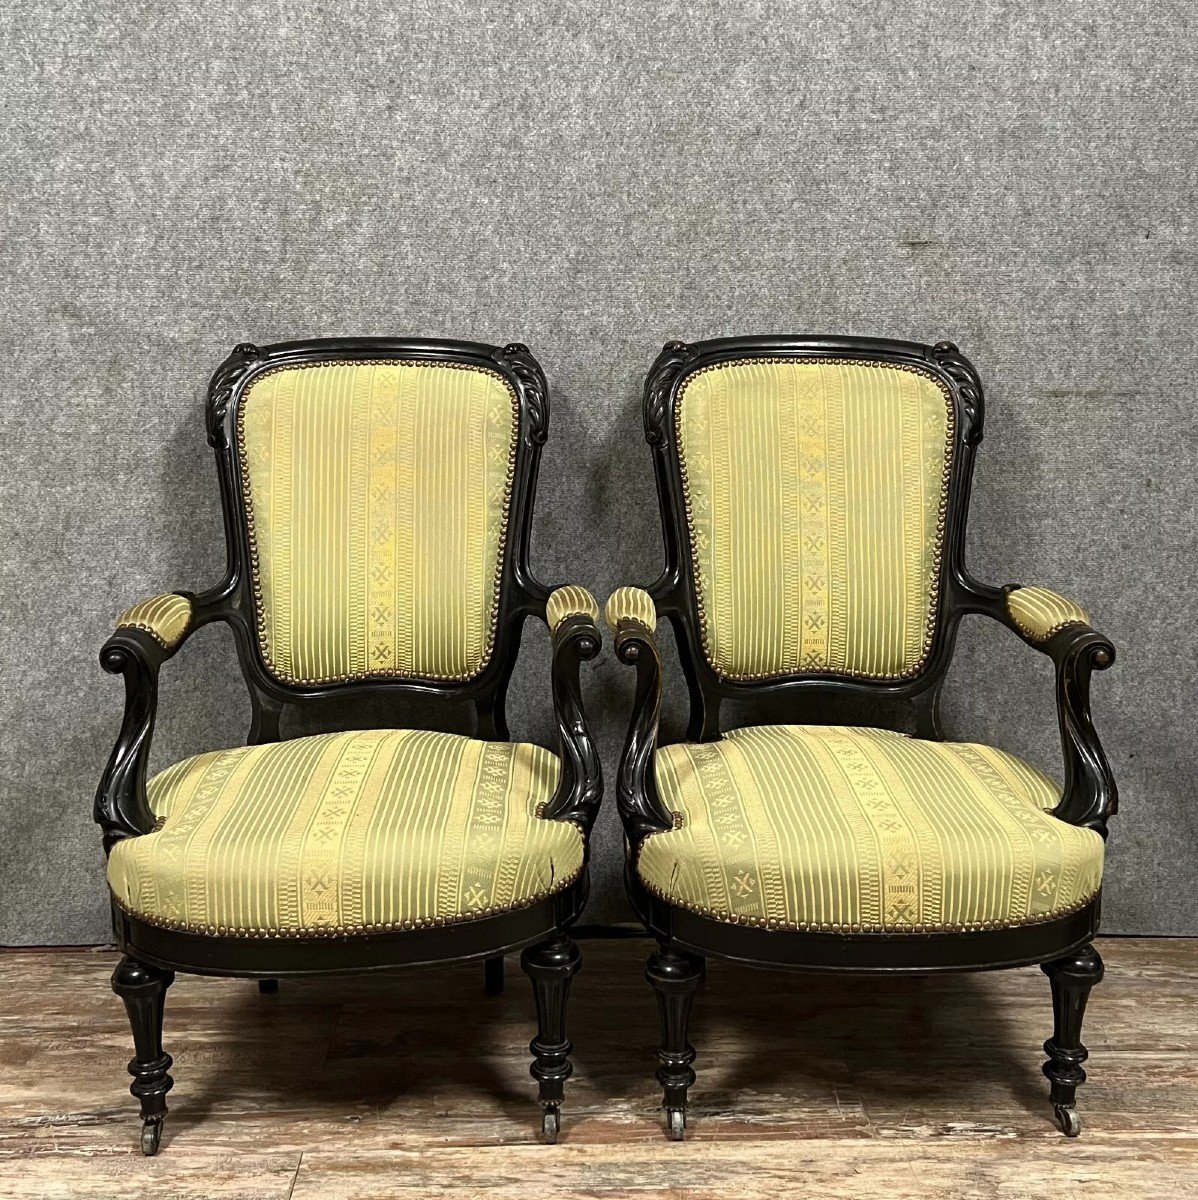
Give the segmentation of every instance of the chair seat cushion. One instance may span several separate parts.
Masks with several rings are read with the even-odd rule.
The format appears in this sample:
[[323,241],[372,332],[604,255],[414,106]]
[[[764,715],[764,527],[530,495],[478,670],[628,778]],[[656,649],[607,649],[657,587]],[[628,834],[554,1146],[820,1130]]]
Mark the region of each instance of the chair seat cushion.
[[1042,922],[1080,908],[1095,896],[1101,884],[1104,842],[1096,832],[1067,824],[1046,812],[1060,801],[1061,791],[1047,776],[1008,754],[984,745],[930,742],[883,730],[826,726],[764,726],[736,730],[715,743],[670,745],[656,754],[656,786],[680,827],[646,838],[636,868],[646,888],[670,903],[720,920],[776,929],[840,932],[972,931]]
[[158,925],[220,936],[341,936],[450,924],[524,907],[563,889],[580,875],[584,859],[583,833],[577,826],[537,815],[558,784],[559,761],[537,745],[487,742],[445,733],[402,730],[372,730],[321,735],[208,753],[177,763],[148,783],[148,798],[160,825],[152,833],[118,842],[109,857],[108,880],[116,900],[127,912]]

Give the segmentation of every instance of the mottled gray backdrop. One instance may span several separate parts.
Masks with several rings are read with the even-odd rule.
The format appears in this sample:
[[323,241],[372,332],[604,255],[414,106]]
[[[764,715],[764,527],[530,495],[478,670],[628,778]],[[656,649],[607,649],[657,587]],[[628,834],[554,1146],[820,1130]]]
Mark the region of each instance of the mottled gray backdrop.
[[[332,334],[410,334],[527,341],[548,370],[555,405],[536,521],[535,564],[548,581],[582,581],[602,597],[620,582],[649,582],[659,567],[660,531],[638,412],[642,375],[664,338],[799,330],[958,340],[988,382],[988,415],[968,548],[981,578],[1048,585],[1084,602],[1120,648],[1117,667],[1095,680],[1095,709],[1123,794],[1110,848],[1107,929],[1198,933],[1196,474],[1198,99],[1198,10],[1185,0],[803,2],[451,1],[5,3],[0,29],[2,495],[0,707],[3,722],[0,941],[92,943],[108,936],[100,841],[89,817],[94,785],[119,723],[123,690],[95,661],[113,618],[136,597],[211,584],[224,563],[215,477],[201,422],[204,381],[232,343]],[[998,627],[967,622],[945,709],[954,735],[987,739],[1060,772],[1049,664]],[[249,719],[229,637],[208,628],[165,671],[155,762],[240,741]],[[545,639],[531,635],[513,693],[513,734],[548,739]],[[631,684],[608,651],[588,688],[612,775]],[[593,919],[625,919],[614,805],[602,815]],[[674,728],[680,689],[671,648]]]

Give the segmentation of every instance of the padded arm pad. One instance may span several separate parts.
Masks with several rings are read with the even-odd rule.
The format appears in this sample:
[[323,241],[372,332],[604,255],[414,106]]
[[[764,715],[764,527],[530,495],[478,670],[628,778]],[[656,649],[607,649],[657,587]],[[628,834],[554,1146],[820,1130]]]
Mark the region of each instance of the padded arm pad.
[[655,631],[657,621],[656,608],[654,602],[647,592],[637,587],[625,586],[612,593],[607,602],[605,610],[605,620],[613,633],[617,632],[619,624],[624,621],[633,621],[642,625],[650,631]]
[[151,634],[169,653],[178,648],[190,628],[193,611],[192,600],[178,594],[171,593],[156,596],[138,603],[122,614],[116,623],[116,628],[135,628]]
[[1020,632],[1033,643],[1045,642],[1066,626],[1075,624],[1090,625],[1089,616],[1080,606],[1048,589],[1032,587],[1015,589],[1006,595],[1007,613]]
[[555,631],[564,620],[572,616],[585,616],[597,623],[599,616],[599,605],[588,589],[575,585],[568,585],[555,589],[546,602],[546,620],[551,630]]

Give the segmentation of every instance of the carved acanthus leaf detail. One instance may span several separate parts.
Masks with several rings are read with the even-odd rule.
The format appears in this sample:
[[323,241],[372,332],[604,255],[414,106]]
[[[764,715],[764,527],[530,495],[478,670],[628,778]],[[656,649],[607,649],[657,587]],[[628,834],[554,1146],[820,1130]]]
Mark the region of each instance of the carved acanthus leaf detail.
[[953,381],[960,401],[964,426],[961,432],[966,445],[976,445],[982,440],[984,417],[984,399],[981,381],[974,367],[952,342],[942,340],[932,347],[931,357]]
[[228,447],[223,428],[224,419],[233,394],[238,384],[253,363],[261,357],[262,351],[254,344],[242,343],[237,345],[217,369],[209,383],[206,415],[208,443],[215,448],[222,449]]
[[643,414],[646,441],[651,445],[661,445],[666,436],[666,417],[670,395],[681,371],[691,355],[690,347],[684,342],[676,340],[666,343],[651,369],[645,385]]
[[542,444],[547,440],[550,414],[547,382],[539,365],[532,356],[527,346],[521,343],[509,343],[494,357],[516,376],[522,396],[522,407],[527,414],[529,422],[528,436],[535,444]]

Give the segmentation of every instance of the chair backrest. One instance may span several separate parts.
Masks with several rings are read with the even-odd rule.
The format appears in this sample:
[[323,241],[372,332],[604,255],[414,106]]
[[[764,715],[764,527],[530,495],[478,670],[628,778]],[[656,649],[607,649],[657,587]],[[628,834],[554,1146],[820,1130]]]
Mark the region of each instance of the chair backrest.
[[245,585],[252,665],[270,686],[302,691],[357,684],[419,683],[445,689],[507,674],[516,645],[508,640],[511,622],[544,603],[525,569],[538,446],[545,438],[548,415],[544,378],[524,347],[497,348],[469,343],[360,340],[240,347],[213,378],[208,425],[221,460],[234,571]]
[[882,685],[914,680],[928,668],[936,648],[955,497],[963,517],[969,463],[962,452],[980,436],[981,395],[971,368],[954,352],[906,343],[855,340],[752,338],[666,347],[645,389],[648,440],[658,446],[657,464],[670,567],[654,597],[685,616],[695,670],[721,685],[828,677]]

